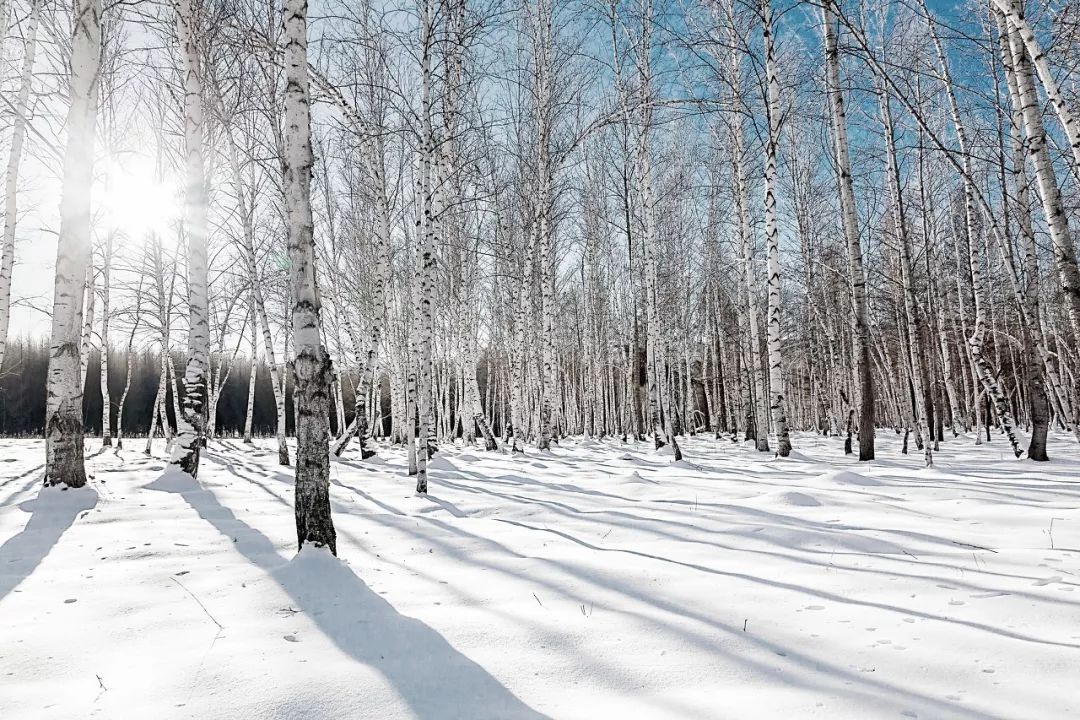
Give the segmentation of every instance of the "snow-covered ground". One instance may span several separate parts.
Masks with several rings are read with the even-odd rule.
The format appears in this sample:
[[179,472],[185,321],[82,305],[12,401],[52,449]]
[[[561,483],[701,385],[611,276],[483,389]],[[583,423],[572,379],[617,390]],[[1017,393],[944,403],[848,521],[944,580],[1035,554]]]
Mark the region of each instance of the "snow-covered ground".
[[40,441],[0,439],[0,718],[435,718],[999,718],[1080,717],[1080,446],[1063,435],[1052,438],[1050,464],[1011,460],[1003,438],[977,448],[969,438],[945,443],[933,470],[920,469],[921,455],[900,456],[898,436],[881,433],[877,462],[861,465],[843,457],[838,440],[796,436],[797,457],[779,462],[731,441],[685,440],[686,462],[676,464],[642,444],[567,440],[551,454],[508,455],[450,446],[433,461],[431,497],[415,497],[401,451],[381,446],[374,462],[347,457],[333,466],[332,496],[341,561],[317,551],[295,557],[291,473],[276,466],[270,442],[253,449],[233,440],[216,443],[206,457],[198,486],[163,476],[164,461],[133,450],[98,453],[90,461],[92,490],[38,494],[45,449]]

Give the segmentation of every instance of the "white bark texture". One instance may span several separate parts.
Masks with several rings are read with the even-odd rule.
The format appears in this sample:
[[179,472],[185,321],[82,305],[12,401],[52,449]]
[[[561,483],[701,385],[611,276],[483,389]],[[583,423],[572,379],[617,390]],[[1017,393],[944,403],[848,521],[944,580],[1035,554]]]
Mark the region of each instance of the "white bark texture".
[[875,392],[872,370],[870,332],[867,308],[866,283],[852,177],[844,96],[840,82],[840,66],[837,34],[833,8],[834,0],[825,0],[822,6],[825,41],[826,71],[841,207],[842,224],[848,252],[849,280],[852,291],[853,319],[853,348],[860,398],[859,421],[859,460],[864,461],[874,460]]
[[421,122],[420,193],[417,199],[422,205],[421,222],[417,232],[418,252],[416,271],[417,288],[416,324],[412,332],[418,335],[416,404],[418,420],[417,447],[417,472],[416,493],[425,495],[428,490],[427,465],[435,431],[432,369],[435,251],[439,238],[437,196],[437,178],[433,178],[436,148],[436,141],[432,118],[433,53],[435,48],[435,19],[430,0],[421,0]]
[[253,414],[258,365],[258,334],[257,311],[252,297],[250,311],[251,348],[250,346],[251,355],[248,388],[243,437],[243,443],[252,444]]
[[[746,173],[745,142],[745,129],[741,116],[736,116],[732,140],[734,189],[739,238],[739,250],[741,262],[740,275],[742,282],[740,292],[746,301],[738,304],[744,308],[747,321],[749,352],[747,357],[751,378],[748,391],[752,388],[748,416],[752,413],[756,446],[759,451],[768,451],[768,417],[766,413],[766,379],[759,359],[760,337],[758,296],[756,274],[753,263],[753,254]],[[738,103],[743,103],[741,77],[741,54],[733,43],[731,54],[732,81],[733,95]]]
[[102,398],[102,446],[112,446],[112,438],[111,401],[108,382],[109,364],[109,354],[110,296],[111,270],[115,237],[111,231],[106,236],[103,259],[101,289],[101,315],[99,381]]
[[[3,235],[0,241],[0,371],[3,367],[10,319],[10,301],[14,254],[15,237],[18,209],[18,185],[19,171],[26,134],[31,87],[33,82],[33,68],[37,45],[36,41],[39,24],[41,0],[31,0],[30,13],[25,30],[23,60],[18,94],[16,100],[5,180],[5,202]],[[5,2],[3,16],[0,20],[0,38],[6,38],[9,2]],[[3,59],[0,55],[0,73],[4,66]]]
[[307,57],[307,0],[285,0],[283,11],[286,65],[284,156],[283,162],[292,309],[294,395],[297,411],[297,446],[295,492],[295,515],[299,548],[307,543],[327,547],[336,555],[336,534],[332,520],[329,496],[329,396],[331,361],[322,341],[319,323],[321,304],[317,287],[310,188],[313,160],[310,135],[310,102]]
[[1075,169],[1080,170],[1080,127],[1058,85],[1045,54],[1040,45],[1031,26],[1025,18],[1022,0],[990,0],[995,8],[1004,15],[1026,49],[1041,82],[1065,132],[1071,151]]
[[80,343],[85,278],[90,259],[91,198],[100,66],[100,6],[97,0],[76,0],[71,45],[68,110],[66,119],[67,139],[65,148],[60,213],[60,229],[57,251],[47,389],[46,430],[46,485],[64,484],[70,487],[82,487],[85,482]]
[[[1015,77],[1027,139],[1028,154],[1035,169],[1038,188],[1053,247],[1056,265],[1074,336],[1080,339],[1080,278],[1074,242],[1069,230],[1068,221],[1049,151],[1042,119],[1042,107],[1033,81],[1030,58],[1026,51],[1019,25],[1011,21],[1009,39]],[[1022,18],[1022,12],[1020,3],[1014,1],[1013,6]]]
[[779,254],[779,236],[777,216],[777,166],[780,138],[780,112],[779,83],[775,49],[772,6],[770,0],[762,0],[764,39],[766,57],[767,93],[766,111],[768,130],[766,145],[765,189],[765,224],[767,244],[768,300],[768,333],[767,338],[770,386],[770,407],[777,440],[777,454],[782,457],[788,457],[791,451],[786,408],[786,391],[784,382],[781,331],[781,284]]
[[178,434],[171,461],[193,478],[197,476],[205,421],[209,340],[207,264],[207,243],[208,221],[204,150],[203,87],[200,52],[197,43],[196,9],[198,0],[176,0],[177,37],[182,57],[184,108],[186,186],[185,190],[184,231],[187,242],[188,302],[189,308],[188,357],[185,373],[183,411],[177,419]]
[[642,241],[645,254],[647,337],[646,357],[650,415],[654,436],[654,446],[658,448],[670,443],[677,459],[681,459],[681,451],[672,432],[671,415],[673,411],[672,403],[667,402],[667,381],[662,349],[659,304],[656,210],[653,194],[653,175],[651,149],[652,103],[652,67],[651,62],[653,18],[652,0],[642,0],[642,30],[638,52],[639,84],[639,124],[635,158],[638,174],[643,236]]

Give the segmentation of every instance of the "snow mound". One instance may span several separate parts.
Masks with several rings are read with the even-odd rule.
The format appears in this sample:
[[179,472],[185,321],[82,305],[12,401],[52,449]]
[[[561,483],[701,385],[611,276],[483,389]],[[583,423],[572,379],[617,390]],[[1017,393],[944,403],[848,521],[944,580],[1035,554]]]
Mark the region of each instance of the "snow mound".
[[436,457],[428,461],[428,469],[453,471],[458,469],[449,459],[441,455],[437,455]]
[[817,482],[827,485],[831,484],[864,486],[868,487],[881,486],[881,482],[873,478],[854,472],[842,470],[835,470],[822,474],[816,478]]
[[629,484],[642,484],[653,485],[658,484],[658,481],[645,478],[637,471],[633,471],[628,475],[623,478],[623,481]]
[[312,543],[306,543],[293,558],[288,561],[288,565],[298,573],[308,575],[315,579],[326,573],[340,571],[343,561],[333,555],[328,548],[316,546]]
[[793,491],[784,491],[763,494],[756,499],[770,505],[810,507],[821,507],[822,503],[817,499],[809,494]]
[[387,465],[388,463],[386,459],[378,455],[373,455],[369,457],[361,460],[364,465]]

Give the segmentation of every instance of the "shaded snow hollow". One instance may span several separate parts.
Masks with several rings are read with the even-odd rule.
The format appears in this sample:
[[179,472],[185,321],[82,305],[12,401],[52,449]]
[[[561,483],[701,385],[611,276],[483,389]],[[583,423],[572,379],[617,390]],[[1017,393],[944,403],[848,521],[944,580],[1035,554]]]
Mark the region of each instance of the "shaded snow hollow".
[[353,448],[332,465],[332,492],[340,558],[314,547],[295,553],[291,470],[279,468],[271,443],[216,442],[207,454],[198,483],[165,469],[165,460],[135,451],[98,453],[89,460],[90,487],[79,491],[39,490],[44,452],[41,441],[0,441],[0,718],[448,719],[481,720],[608,718],[1060,718],[1080,716],[1080,488],[1080,447],[1064,435],[1053,437],[1051,464],[1011,461],[1001,438],[977,448],[969,437],[945,443],[933,470],[921,471],[922,455],[900,456],[898,438],[882,436],[875,464],[843,457],[841,440],[795,435],[796,456],[781,461],[732,442],[687,437],[683,464],[642,444],[568,440],[548,453],[517,456],[447,445],[432,462],[430,497],[416,497],[402,450],[379,444],[380,462],[360,462]]

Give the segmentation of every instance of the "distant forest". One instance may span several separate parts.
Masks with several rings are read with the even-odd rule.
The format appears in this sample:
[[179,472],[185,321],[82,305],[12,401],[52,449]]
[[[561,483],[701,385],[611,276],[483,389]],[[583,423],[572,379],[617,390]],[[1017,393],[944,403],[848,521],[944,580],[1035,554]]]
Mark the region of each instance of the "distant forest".
[[[44,340],[19,339],[9,342],[0,377],[0,436],[41,436],[44,431],[46,379],[48,363],[48,343]],[[160,354],[156,351],[145,350],[131,355],[132,366],[131,385],[124,409],[123,428],[124,436],[145,435],[149,430],[159,376]],[[251,361],[247,358],[237,357],[224,385],[217,409],[216,434],[220,436],[238,435],[243,432]],[[253,434],[269,435],[275,432],[275,405],[269,370],[264,361],[258,362],[253,416]],[[89,356],[83,408],[84,426],[88,434],[101,435],[102,399],[100,389],[100,353],[95,349]],[[126,370],[125,355],[122,348],[109,354],[109,380],[115,429],[119,399],[124,387]],[[290,377],[286,398],[287,433],[293,434],[293,409]],[[176,428],[171,392],[178,392],[183,400],[183,388],[169,389],[166,405],[169,424]],[[352,393],[348,382],[343,389],[347,421],[352,419]],[[173,352],[178,372],[183,373],[187,357],[181,352]],[[330,425],[337,434],[336,409],[332,408]]]

